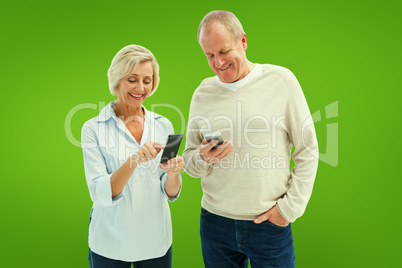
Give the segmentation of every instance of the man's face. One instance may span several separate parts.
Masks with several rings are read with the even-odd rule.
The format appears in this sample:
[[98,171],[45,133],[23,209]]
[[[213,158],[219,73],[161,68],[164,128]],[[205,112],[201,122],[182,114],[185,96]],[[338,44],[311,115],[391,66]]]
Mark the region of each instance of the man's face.
[[220,23],[215,22],[207,26],[202,30],[200,38],[200,44],[208,60],[209,65],[211,69],[218,77],[222,82],[229,83],[235,82],[244,78],[248,74],[247,65],[247,60],[245,52],[247,46],[246,35],[244,34],[241,39],[237,41],[233,40],[232,36],[225,26]]

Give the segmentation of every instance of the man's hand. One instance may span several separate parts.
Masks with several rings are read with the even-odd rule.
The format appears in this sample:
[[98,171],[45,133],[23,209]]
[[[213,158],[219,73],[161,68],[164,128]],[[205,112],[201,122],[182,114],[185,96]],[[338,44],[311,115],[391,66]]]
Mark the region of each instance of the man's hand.
[[218,142],[217,138],[213,140],[208,143],[205,138],[204,138],[200,146],[200,155],[203,160],[209,163],[217,163],[228,156],[232,151],[234,146],[233,145],[230,141],[226,140],[218,147],[217,148],[213,148]]
[[276,206],[274,206],[269,210],[255,219],[254,220],[255,223],[258,224],[268,220],[269,221],[276,225],[283,227],[286,227],[290,222],[283,218],[282,216],[279,212]]

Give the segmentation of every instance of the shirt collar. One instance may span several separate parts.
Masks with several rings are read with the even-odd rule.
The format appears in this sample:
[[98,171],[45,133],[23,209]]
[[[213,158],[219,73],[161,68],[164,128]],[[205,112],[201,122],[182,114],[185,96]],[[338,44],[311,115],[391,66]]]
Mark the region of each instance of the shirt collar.
[[242,87],[254,79],[262,74],[262,67],[260,64],[256,63],[255,65],[248,75],[242,79],[238,81],[230,83],[225,83],[219,80],[218,76],[215,76],[215,82],[219,85],[223,87],[232,91],[236,91],[238,89]]
[[[117,117],[115,113],[113,108],[116,102],[117,101],[112,101],[106,106],[102,109],[100,113],[97,117],[96,121],[99,123],[100,122],[105,122],[109,120],[110,118],[114,118],[117,122]],[[141,106],[144,112],[144,116],[145,120],[149,120],[148,121],[160,118],[163,118],[160,115],[153,112],[149,111],[142,105]]]

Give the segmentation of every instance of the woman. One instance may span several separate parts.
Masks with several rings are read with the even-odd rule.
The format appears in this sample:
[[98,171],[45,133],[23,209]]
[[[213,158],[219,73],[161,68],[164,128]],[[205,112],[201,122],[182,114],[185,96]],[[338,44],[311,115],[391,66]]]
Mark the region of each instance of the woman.
[[146,48],[136,45],[130,45],[120,50],[113,59],[108,74],[110,92],[118,98],[103,108],[98,116],[86,122],[82,129],[82,145],[86,179],[93,204],[89,228],[89,262],[91,268],[112,267],[131,267],[132,262],[135,268],[148,267],[171,267],[172,259],[172,231],[169,207],[167,201],[177,200],[181,187],[181,179],[180,172],[184,165],[182,157],[178,156],[169,160],[167,164],[160,165],[161,152],[169,134],[174,134],[172,125],[168,119],[145,109],[142,104],[144,100],[155,92],[159,81],[159,66],[153,54]]

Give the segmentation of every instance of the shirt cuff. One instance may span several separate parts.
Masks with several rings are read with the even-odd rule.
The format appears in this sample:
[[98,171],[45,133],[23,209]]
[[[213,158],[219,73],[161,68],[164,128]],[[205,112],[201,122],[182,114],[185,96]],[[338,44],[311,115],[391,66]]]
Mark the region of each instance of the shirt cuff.
[[285,219],[290,222],[294,222],[297,218],[292,211],[292,209],[288,206],[287,201],[282,198],[277,201],[277,205],[276,206],[278,211],[284,219]]
[[197,167],[202,170],[205,170],[209,168],[212,164],[205,161],[200,155],[199,149],[194,152],[195,156],[194,157],[194,162]]
[[167,174],[168,173],[164,172],[161,178],[161,188],[164,195],[168,201],[172,202],[176,200],[179,196],[181,192],[182,184],[182,178],[180,173],[177,175],[179,175],[180,183],[180,187],[179,191],[177,195],[173,197],[168,196],[166,192],[164,186],[167,178]]
[[123,191],[120,193],[114,198],[112,198],[111,179],[111,174],[104,177],[100,178],[99,178],[93,183],[93,187],[91,193],[91,198],[94,202],[103,206],[111,206],[116,204],[120,202],[124,196]]

